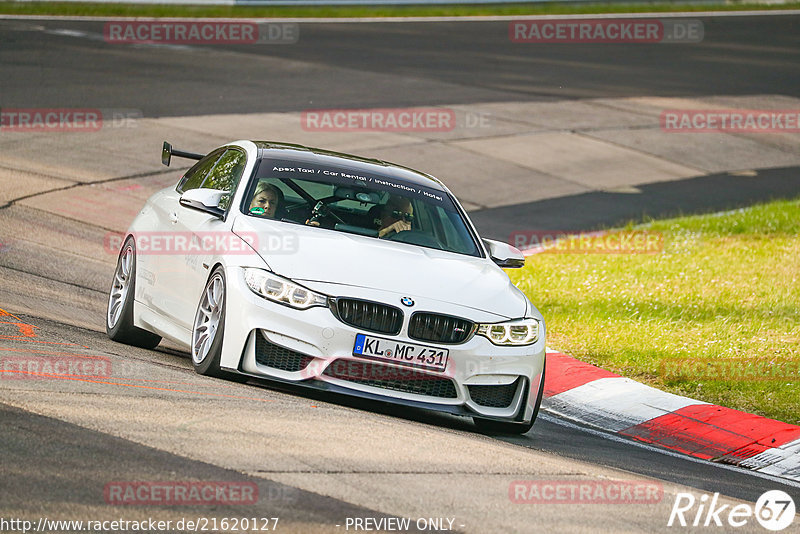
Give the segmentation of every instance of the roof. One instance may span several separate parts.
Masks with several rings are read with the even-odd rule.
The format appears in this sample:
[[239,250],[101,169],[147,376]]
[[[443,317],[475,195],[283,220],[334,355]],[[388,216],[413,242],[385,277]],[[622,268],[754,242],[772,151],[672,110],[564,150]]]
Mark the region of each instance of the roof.
[[317,165],[341,168],[343,167],[356,172],[376,174],[397,181],[442,191],[446,191],[444,184],[432,176],[422,172],[400,165],[376,159],[371,159],[349,154],[294,144],[266,141],[253,141],[258,148],[258,158],[263,159],[272,159],[304,162]]

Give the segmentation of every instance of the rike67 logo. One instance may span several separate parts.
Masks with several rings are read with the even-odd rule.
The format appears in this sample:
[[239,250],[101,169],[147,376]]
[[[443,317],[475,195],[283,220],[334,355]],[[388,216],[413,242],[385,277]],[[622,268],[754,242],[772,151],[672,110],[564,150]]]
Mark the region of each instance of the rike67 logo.
[[753,524],[753,518],[764,528],[770,531],[782,531],[793,523],[796,511],[794,502],[791,496],[780,490],[770,490],[761,495],[754,506],[750,504],[739,504],[734,506],[719,503],[719,493],[715,493],[711,496],[704,494],[697,498],[692,494],[682,492],[677,494],[670,515],[667,526],[694,527],[722,527],[726,530],[730,527],[738,528]]

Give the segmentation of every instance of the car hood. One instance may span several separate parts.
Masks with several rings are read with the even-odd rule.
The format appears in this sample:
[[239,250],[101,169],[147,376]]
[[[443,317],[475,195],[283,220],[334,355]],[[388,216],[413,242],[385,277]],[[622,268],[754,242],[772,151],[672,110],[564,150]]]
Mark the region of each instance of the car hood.
[[242,237],[255,238],[259,253],[273,272],[300,282],[321,282],[394,292],[401,296],[418,297],[451,303],[512,318],[522,317],[528,309],[527,299],[510,281],[507,275],[490,260],[335,231],[274,221],[243,218],[235,221],[233,230]]

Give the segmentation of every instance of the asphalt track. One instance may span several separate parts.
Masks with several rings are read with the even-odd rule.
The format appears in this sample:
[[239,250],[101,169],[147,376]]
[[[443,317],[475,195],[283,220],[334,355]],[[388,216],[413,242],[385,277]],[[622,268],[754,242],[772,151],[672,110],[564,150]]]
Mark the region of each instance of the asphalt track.
[[[471,532],[674,531],[665,525],[676,491],[717,492],[733,499],[754,502],[767,489],[782,489],[800,502],[798,487],[746,472],[666,454],[605,436],[545,415],[525,437],[496,439],[476,434],[467,420],[322,395],[279,391],[262,384],[233,384],[195,376],[186,355],[167,346],[145,352],[110,343],[101,331],[106,287],[113,268],[107,258],[94,262],[78,251],[47,250],[47,239],[102,240],[103,230],[56,217],[38,222],[36,210],[11,205],[0,210],[3,238],[36,231],[11,254],[0,254],[0,307],[10,313],[1,323],[2,349],[14,354],[42,354],[54,347],[75,357],[109,358],[115,378],[98,382],[55,380],[7,380],[1,394],[2,517],[51,518],[229,516],[235,515],[280,516],[284,531],[335,532],[346,517],[456,516],[456,529]],[[300,42],[295,46],[223,47],[214,53],[170,54],[169,47],[121,47],[65,34],[62,29],[102,35],[102,22],[0,21],[0,104],[4,107],[138,108],[147,117],[302,110],[311,107],[371,107],[657,95],[680,96],[769,93],[796,96],[800,82],[800,16],[708,18],[703,46],[542,46],[535,49],[508,45],[504,22],[377,24],[302,24]],[[509,505],[508,483],[522,479],[640,479],[648,476],[663,483],[666,495],[659,505],[587,505],[579,507]],[[103,502],[103,486],[118,480],[226,480],[255,482],[262,498],[253,507],[114,507]],[[543,216],[556,217],[568,206],[588,215],[579,225],[613,223],[643,209],[606,201],[600,193],[477,212],[476,216],[509,225],[521,214],[543,207]],[[724,184],[733,204],[798,193],[793,169],[785,169],[760,182],[754,190]],[[650,213],[705,211],[717,206],[674,185],[675,198],[664,208],[664,190],[646,191]],[[718,192],[724,185],[708,176],[696,192]],[[33,325],[35,335],[27,336],[17,323]]]
[[[762,94],[796,95],[800,76],[800,16],[734,17],[704,18],[704,42],[651,46],[615,44],[588,47],[581,44],[512,44],[508,38],[508,22],[348,23],[301,23],[299,41],[294,45],[219,46],[231,54],[170,54],[169,48],[103,44],[103,22],[3,21],[1,27],[17,26],[19,30],[0,32],[0,57],[5,70],[1,86],[4,107],[42,106],[47,107],[91,105],[100,108],[133,108],[143,110],[145,116],[181,116],[214,113],[247,113],[325,108],[416,106],[501,101],[519,101],[573,98],[606,98],[649,95],[676,96]],[[98,37],[99,43],[69,36],[63,30],[88,32]],[[40,25],[54,33],[21,30]]]
[[[210,47],[183,47],[180,54],[171,53],[171,46],[124,45],[103,43],[103,21],[0,20],[0,107],[84,107],[133,110],[145,117],[177,117],[214,114],[300,111],[310,109],[335,109],[472,104],[510,101],[549,102],[595,98],[773,95],[797,96],[800,85],[800,15],[699,17],[705,29],[702,43],[654,44],[517,44],[508,42],[508,21],[391,23],[300,23],[298,41],[291,45],[222,45]],[[800,194],[800,171],[795,166],[773,170],[757,184],[724,173],[651,186],[640,196],[596,192],[508,205],[474,212],[473,220],[485,236],[504,240],[516,228],[587,229],[641,218],[729,209],[772,198],[786,198]]]

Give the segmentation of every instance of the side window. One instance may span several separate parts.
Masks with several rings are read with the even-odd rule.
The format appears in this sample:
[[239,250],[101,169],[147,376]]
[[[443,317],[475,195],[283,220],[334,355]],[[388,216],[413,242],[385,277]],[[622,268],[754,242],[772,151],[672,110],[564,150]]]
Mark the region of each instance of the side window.
[[226,191],[230,194],[223,198],[220,204],[221,209],[226,209],[230,206],[231,199],[236,188],[243,173],[246,162],[246,156],[244,152],[234,149],[229,149],[218,159],[206,178],[202,185],[203,188],[222,190]]
[[214,166],[222,152],[221,150],[217,150],[206,156],[186,172],[183,177],[177,188],[178,192],[184,192],[201,187],[208,173]]

